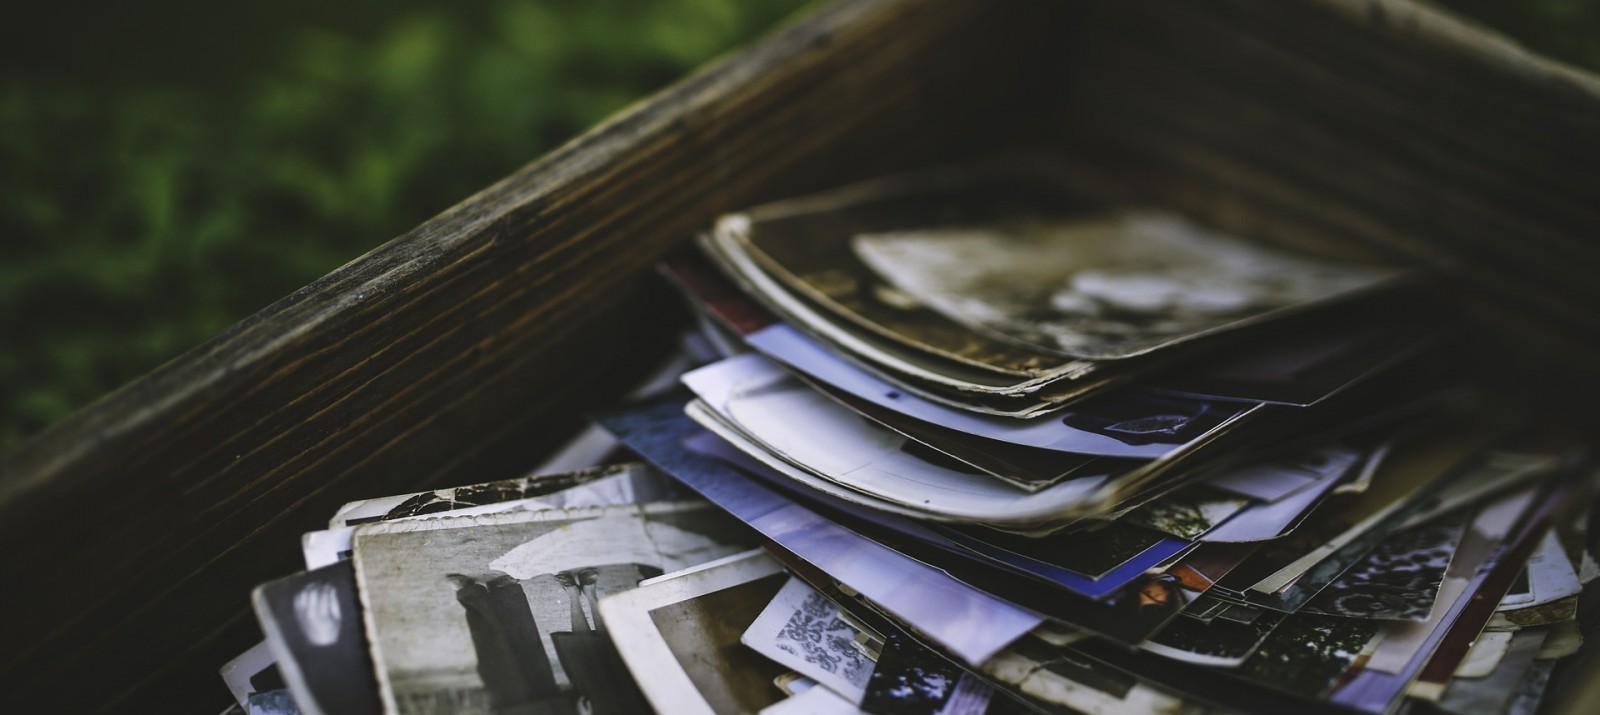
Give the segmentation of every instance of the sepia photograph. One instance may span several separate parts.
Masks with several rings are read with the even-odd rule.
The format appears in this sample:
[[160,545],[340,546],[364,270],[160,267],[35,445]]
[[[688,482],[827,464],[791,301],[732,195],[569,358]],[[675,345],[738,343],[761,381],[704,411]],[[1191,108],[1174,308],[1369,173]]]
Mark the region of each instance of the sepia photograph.
[[1097,365],[1086,361],[1070,361],[1044,375],[1028,376],[1006,369],[945,354],[932,353],[918,349],[919,344],[911,344],[852,321],[838,321],[813,304],[792,294],[752,260],[743,247],[725,231],[719,230],[701,236],[708,257],[741,282],[754,288],[752,295],[778,316],[829,344],[837,346],[851,357],[884,372],[907,376],[958,392],[1015,398],[1023,403],[1018,410],[1037,410],[1047,406],[1029,401],[1029,394],[1039,391],[1043,386],[1069,383],[1082,379],[1093,383]]
[[773,681],[791,669],[758,654],[740,642],[741,637],[790,578],[779,563],[758,549],[729,558],[705,568],[660,579],[639,588],[603,599],[599,610],[609,625],[618,653],[639,682],[650,707],[661,713],[732,715],[759,711],[784,699],[784,694]]
[[[977,334],[885,281],[850,248],[849,235],[822,213],[813,218],[795,214],[774,218],[777,207],[758,207],[749,214],[723,218],[714,229],[724,249],[748,255],[763,273],[781,283],[792,301],[803,300],[829,313],[834,322],[848,322],[912,349],[952,361],[1019,377],[1048,376],[1061,373],[1069,361],[1049,352]],[[808,222],[823,224],[821,230],[803,231],[798,227]]]
[[974,331],[1025,348],[1052,352],[1068,358],[1103,360],[1132,357],[1284,311],[1370,289],[1399,275],[1394,269],[1294,254],[1229,235],[1168,212],[1144,209],[1073,220],[923,228],[856,234],[851,243],[854,254],[882,279],[920,304]]

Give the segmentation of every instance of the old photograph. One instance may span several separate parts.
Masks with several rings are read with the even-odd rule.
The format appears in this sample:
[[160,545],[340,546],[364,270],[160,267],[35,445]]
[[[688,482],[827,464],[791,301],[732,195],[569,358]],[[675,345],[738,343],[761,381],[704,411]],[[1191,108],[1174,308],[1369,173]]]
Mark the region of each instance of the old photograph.
[[442,516],[461,516],[525,510],[531,511],[582,506],[604,506],[688,498],[688,494],[667,476],[642,463],[631,462],[616,465],[436,490],[353,502],[344,506],[332,521],[329,529],[305,533],[302,537],[302,550],[308,569],[317,569],[350,557],[351,542],[355,526],[364,523]]
[[851,323],[913,349],[960,363],[1021,377],[1033,377],[1057,373],[1068,360],[1047,351],[979,335],[885,281],[850,249],[848,234],[837,231],[799,235],[778,223],[742,218],[722,221],[716,229],[725,246],[752,257],[765,273],[781,282],[784,288],[831,313],[832,320]]
[[265,584],[254,591],[252,602],[272,653],[300,711],[306,715],[367,715],[382,712],[362,621],[354,571],[347,560],[332,565]]
[[402,713],[527,711],[557,713],[632,713],[643,704],[615,653],[595,605],[605,596],[633,589],[643,579],[706,562],[750,547],[751,531],[704,502],[669,502],[639,505],[525,512],[369,524],[356,530],[354,560],[365,610],[367,633],[387,710]]
[[706,568],[666,578],[602,600],[599,605],[623,662],[636,676],[650,707],[661,713],[684,713],[690,715],[755,712],[783,700],[785,695],[773,682],[791,669],[766,658],[741,643],[740,638],[789,579],[779,563],[759,550],[726,559]]
[[[671,481],[642,463],[626,463],[560,473],[539,475],[352,502],[341,508],[329,526],[335,528],[423,515],[450,513],[461,515],[486,512],[473,510],[510,502],[551,496],[591,483],[606,482],[605,490],[619,495],[637,493],[638,497],[630,496],[609,503],[626,503],[662,499],[657,493],[665,490]],[[545,502],[553,507],[592,505],[577,502],[570,496],[563,499]]]
[[1176,214],[1152,210],[1135,210],[1075,220],[925,228],[857,234],[852,242],[853,253],[883,280],[915,301],[977,332],[1029,349],[1050,351],[1066,357],[1103,360],[1131,357],[1265,316],[1375,286],[1396,275],[1394,270],[1293,254],[1203,227]]
[[1433,609],[1448,567],[1467,528],[1471,513],[1466,510],[1459,510],[1417,526],[1387,536],[1371,552],[1351,566],[1301,607],[1300,611],[1373,619],[1404,620],[1426,620]]
[[[838,606],[800,579],[791,577],[741,637],[742,643],[772,660],[817,681],[848,700],[859,703],[865,694],[877,658],[872,638],[841,617]],[[880,640],[875,647],[882,649]]]

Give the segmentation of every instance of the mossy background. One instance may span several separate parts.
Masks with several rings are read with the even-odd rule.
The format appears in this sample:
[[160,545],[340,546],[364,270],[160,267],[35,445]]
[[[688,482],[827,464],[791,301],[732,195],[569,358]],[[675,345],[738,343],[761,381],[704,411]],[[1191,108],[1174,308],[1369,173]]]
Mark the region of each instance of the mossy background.
[[[446,208],[627,104],[728,49],[741,45],[801,8],[805,0],[461,0],[445,3],[392,0],[194,2],[190,0],[149,0],[139,3],[42,3],[0,26],[0,452],[292,291]],[[1600,0],[1452,0],[1448,3],[1548,53],[1591,68],[1600,68]]]

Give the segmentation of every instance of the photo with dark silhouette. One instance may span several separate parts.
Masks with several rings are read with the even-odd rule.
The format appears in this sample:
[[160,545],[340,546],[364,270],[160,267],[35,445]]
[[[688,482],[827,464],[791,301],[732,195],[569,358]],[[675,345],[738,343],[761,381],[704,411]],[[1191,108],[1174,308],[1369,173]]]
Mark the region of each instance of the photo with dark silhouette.
[[603,597],[635,588],[642,580],[702,563],[749,548],[749,530],[702,502],[662,502],[652,504],[526,512],[374,524],[360,528],[355,538],[355,562],[364,601],[368,634],[384,700],[391,711],[401,713],[596,714],[641,712],[648,709],[612,644],[596,605]]

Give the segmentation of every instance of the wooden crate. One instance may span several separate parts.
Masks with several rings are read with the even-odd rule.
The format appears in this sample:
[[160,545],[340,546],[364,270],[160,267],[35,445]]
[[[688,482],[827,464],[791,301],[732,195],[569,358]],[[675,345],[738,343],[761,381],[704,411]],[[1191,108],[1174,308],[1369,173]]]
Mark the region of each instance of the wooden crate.
[[51,429],[0,462],[0,542],[5,548],[4,626],[0,626],[0,712],[220,709],[228,699],[214,671],[257,638],[247,596],[254,584],[298,569],[298,539],[347,499],[518,475],[581,423],[584,410],[611,398],[665,349],[678,315],[674,301],[649,275],[652,262],[726,210],[865,177],[1005,149],[1056,154],[1086,183],[1164,204],[1240,233],[1288,236],[1444,266],[1459,280],[1441,293],[1496,327],[1484,340],[1517,346],[1528,361],[1593,395],[1600,299],[1600,184],[1589,174],[1600,158],[1600,81],[1533,55],[1479,29],[1403,0],[842,0],[661,92],[419,227],[330,274]]

